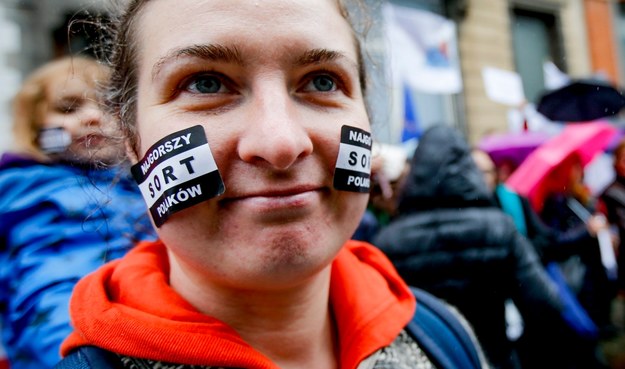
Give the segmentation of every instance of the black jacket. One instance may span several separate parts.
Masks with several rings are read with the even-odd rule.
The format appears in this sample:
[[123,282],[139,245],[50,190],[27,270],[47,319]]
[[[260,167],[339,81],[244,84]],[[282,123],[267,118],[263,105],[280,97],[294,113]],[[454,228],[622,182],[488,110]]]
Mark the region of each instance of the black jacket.
[[618,287],[623,290],[625,290],[625,177],[618,176],[611,185],[607,187],[601,195],[601,199],[605,206],[609,223],[617,225],[620,242],[618,248],[619,252],[617,253],[618,261],[619,284]]
[[459,133],[445,126],[437,126],[427,131],[422,137],[411,164],[409,176],[399,205],[400,215],[377,234],[373,243],[386,253],[408,284],[420,287],[446,300],[459,309],[472,325],[487,355],[496,367],[507,367],[511,349],[506,337],[504,301],[510,297],[523,315],[526,327],[536,325],[547,328],[555,324],[559,330],[563,325],[560,318],[561,305],[555,287],[546,274],[534,248],[516,229],[512,219],[498,208],[484,182],[482,174],[473,162],[468,145]]

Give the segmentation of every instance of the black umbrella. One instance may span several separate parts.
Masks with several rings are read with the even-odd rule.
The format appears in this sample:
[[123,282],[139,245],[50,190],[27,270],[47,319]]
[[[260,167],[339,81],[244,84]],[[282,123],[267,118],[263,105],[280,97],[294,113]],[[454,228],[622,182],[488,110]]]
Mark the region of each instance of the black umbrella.
[[552,121],[580,122],[584,122],[615,115],[625,106],[625,97],[618,89],[606,82],[591,80],[578,80],[556,90],[551,91],[543,95],[539,100],[536,110]]

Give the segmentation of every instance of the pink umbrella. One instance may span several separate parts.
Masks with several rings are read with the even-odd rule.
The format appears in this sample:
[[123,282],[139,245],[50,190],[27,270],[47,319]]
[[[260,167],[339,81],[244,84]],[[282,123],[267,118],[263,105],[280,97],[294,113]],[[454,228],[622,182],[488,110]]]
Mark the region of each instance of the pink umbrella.
[[486,136],[478,143],[477,147],[487,153],[492,159],[497,166],[501,165],[507,162],[514,164],[514,167],[520,165],[531,152],[547,141],[551,137],[547,133],[532,131],[524,131],[516,133],[503,133],[493,134]]
[[529,198],[535,208],[540,209],[542,201],[542,195],[540,189],[546,176],[554,170],[574,153],[578,155],[582,165],[586,165],[610,143],[617,130],[614,126],[604,121],[596,121],[588,123],[566,125],[565,129],[559,134],[542,145],[530,154],[508,179],[505,184],[516,192]]

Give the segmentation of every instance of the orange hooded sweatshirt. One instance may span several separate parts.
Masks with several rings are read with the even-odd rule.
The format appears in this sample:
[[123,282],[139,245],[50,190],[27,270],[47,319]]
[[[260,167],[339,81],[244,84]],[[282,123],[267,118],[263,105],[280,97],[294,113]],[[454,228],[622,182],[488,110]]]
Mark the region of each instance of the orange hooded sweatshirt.
[[[61,349],[63,356],[79,346],[92,345],[127,356],[181,364],[250,368],[279,368],[273,362],[242,340],[240,336],[225,323],[197,311],[168,285],[169,265],[165,246],[158,241],[140,244],[122,259],[111,262],[83,279],[76,285],[70,305],[70,313],[75,330],[64,342]],[[333,263],[330,292],[331,304],[337,326],[340,349],[340,368],[355,369],[361,361],[381,348],[389,345],[412,318],[416,305],[414,297],[386,257],[375,247],[363,242],[348,241]]]

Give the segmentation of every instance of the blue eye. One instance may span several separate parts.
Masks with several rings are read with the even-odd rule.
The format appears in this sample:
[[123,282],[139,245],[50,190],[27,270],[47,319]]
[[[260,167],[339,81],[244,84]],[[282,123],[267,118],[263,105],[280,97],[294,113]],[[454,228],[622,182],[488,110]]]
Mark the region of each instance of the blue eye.
[[194,92],[205,94],[211,94],[216,93],[223,92],[224,87],[221,79],[215,76],[211,75],[203,75],[195,77],[189,84],[188,87],[192,92]]
[[332,91],[336,89],[336,86],[334,81],[330,76],[324,75],[320,75],[322,76],[317,76],[313,78],[311,82],[312,82],[313,86],[319,91],[325,92]]

